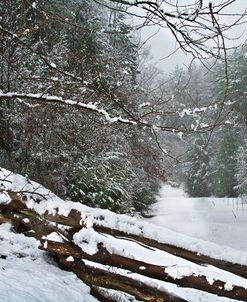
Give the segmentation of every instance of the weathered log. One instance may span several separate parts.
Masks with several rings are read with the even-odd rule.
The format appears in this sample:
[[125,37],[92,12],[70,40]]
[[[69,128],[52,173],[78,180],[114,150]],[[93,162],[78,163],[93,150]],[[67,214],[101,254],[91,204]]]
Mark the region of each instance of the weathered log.
[[[225,270],[242,277],[247,278],[247,266],[242,265],[222,260],[212,258],[206,255],[201,254],[179,247],[170,244],[162,243],[152,239],[146,238],[144,236],[140,235],[129,234],[119,230],[110,228],[97,224],[93,224],[94,230],[102,233],[109,234],[116,237],[121,238],[130,239],[145,245],[149,247],[153,247],[164,251],[192,262],[199,264],[207,264],[212,265],[223,270]],[[67,217],[59,214],[52,215],[47,212],[42,216],[44,220],[61,224],[66,225],[72,228],[65,234],[67,238],[71,240],[75,232],[76,232],[84,226],[81,220],[81,213],[76,210],[71,210]],[[18,212],[25,209],[31,213],[35,213],[31,210],[26,208],[26,206],[23,200],[20,200],[20,195],[13,195],[14,198],[9,204],[5,205],[0,204],[0,211],[16,210]],[[13,194],[16,192],[11,192]]]
[[212,283],[209,283],[206,276],[202,275],[195,275],[185,276],[175,279],[166,272],[166,267],[151,264],[133,259],[128,258],[120,255],[112,254],[105,248],[100,245],[97,254],[90,255],[81,250],[79,247],[70,242],[63,243],[47,240],[41,240],[42,246],[41,248],[55,254],[68,257],[68,256],[72,256],[78,259],[83,258],[95,262],[124,269],[152,278],[175,284],[184,287],[192,288],[208,292],[216,295],[244,301],[247,301],[247,289],[240,286],[235,286],[230,290],[225,289],[226,283],[221,280],[216,280]]
[[189,302],[182,298],[165,291],[161,291],[146,284],[128,277],[124,276],[101,269],[86,265],[84,262],[75,258],[73,262],[67,261],[65,256],[56,255],[55,259],[59,264],[61,268],[66,269],[75,273],[82,281],[90,286],[96,286],[111,289],[119,290],[127,293],[133,296],[137,299],[144,301],[155,302]]
[[200,265],[200,264],[211,265],[223,270],[227,271],[244,278],[247,278],[247,266],[218,259],[213,258],[203,254],[191,251],[181,247],[175,246],[171,244],[162,243],[155,240],[144,237],[141,235],[137,235],[125,233],[125,232],[95,224],[93,226],[94,230],[103,233],[111,235],[117,238],[122,238],[127,240],[129,239],[133,241],[141,243],[149,247],[153,247],[171,254],[175,256],[180,257],[184,259]]
[[82,228],[83,224],[81,224],[81,218],[82,220],[81,214],[79,211],[72,209],[68,215],[69,216],[67,216],[56,214],[55,215],[51,214],[47,211],[43,214],[44,219],[48,220],[49,221],[56,222],[56,223],[77,228]]
[[[156,266],[124,257],[119,255],[112,255],[105,249],[101,247],[98,254],[92,255],[87,255],[78,247],[71,243],[69,249],[66,242],[60,248],[60,253],[51,250],[49,251],[65,257],[75,254],[75,246],[77,249],[77,254],[73,255],[78,259],[82,257],[92,261],[122,268],[150,277],[177,284],[181,286],[190,287],[238,300],[247,301],[247,293],[246,289],[235,285],[232,290],[224,290],[225,282],[218,280],[211,284],[208,283],[206,276],[188,276],[178,279],[174,279],[166,273],[164,267]],[[25,202],[21,199],[19,195],[13,195],[13,200],[8,204],[0,204],[1,218],[2,221],[12,221],[16,231],[25,233],[30,230],[34,230],[34,236],[39,239],[53,232],[64,233],[62,234],[70,240],[74,233],[83,227],[81,224],[81,213],[73,209],[67,217],[62,215],[57,214],[53,215],[46,213],[41,217],[32,210],[26,208]],[[204,255],[199,255],[194,252],[168,244],[161,243],[145,237],[127,233],[95,224],[93,226],[94,230],[103,233],[112,235],[120,239],[131,240],[136,242],[149,248],[154,247],[190,261],[201,264],[206,263],[231,272],[243,277],[247,277],[247,267],[211,258]],[[72,226],[70,232],[64,232],[58,226],[50,222],[54,222],[61,224]],[[145,267],[145,270],[140,269],[140,267]]]
[[11,219],[9,219],[6,217],[0,214],[0,225],[6,223],[8,223],[12,224],[13,223]]
[[53,232],[58,232],[56,233],[63,235],[66,239],[67,233],[63,230],[59,229],[56,225],[52,225],[52,224],[40,218],[38,214],[27,210],[19,212],[13,211],[2,211],[1,215],[7,222],[11,222],[14,230],[18,233],[22,233],[26,235],[30,235],[30,231],[32,236],[39,240],[44,236],[46,236]]
[[10,203],[6,204],[0,204],[0,210],[14,210],[19,211],[25,209],[26,209],[26,205],[20,200],[11,200]]
[[[247,278],[247,266],[242,265],[218,259],[215,259],[206,255],[201,254],[170,244],[162,243],[152,239],[147,238],[141,235],[128,234],[128,233],[115,229],[110,228],[94,223],[92,227],[93,227],[95,231],[111,235],[115,237],[129,239],[143,244],[149,247],[156,248],[176,256],[187,260],[197,264],[205,264],[212,265],[223,270],[225,270],[242,277]],[[73,233],[77,231],[82,228],[81,219],[81,213],[75,210],[74,210],[69,213],[68,217],[61,215],[56,214],[54,215],[48,214],[46,213],[44,217],[48,220],[54,222],[67,225],[73,227],[70,232],[70,237],[73,238]]]
[[111,298],[107,295],[105,295],[101,288],[94,286],[90,286],[91,290],[91,295],[92,295],[96,298],[101,302],[116,302],[116,300],[112,298]]

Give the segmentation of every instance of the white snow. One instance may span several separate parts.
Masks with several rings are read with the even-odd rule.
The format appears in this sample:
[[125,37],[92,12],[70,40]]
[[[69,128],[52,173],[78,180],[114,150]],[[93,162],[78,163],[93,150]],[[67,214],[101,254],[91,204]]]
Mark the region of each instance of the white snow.
[[[238,206],[238,212],[227,206],[227,201],[232,202],[235,200],[209,198],[196,199],[186,198],[181,190],[176,189],[164,186],[158,199],[158,203],[154,207],[154,213],[156,210],[157,217],[147,221],[125,215],[119,215],[106,210],[92,208],[85,206],[78,202],[71,202],[65,201],[59,198],[51,192],[35,182],[27,181],[26,178],[3,169],[0,169],[0,182],[4,183],[5,189],[10,188],[17,191],[22,190],[29,191],[33,198],[28,199],[27,206],[42,215],[47,211],[51,214],[59,213],[67,216],[71,209],[75,209],[81,213],[82,222],[89,226],[94,223],[138,235],[143,235],[149,238],[154,238],[159,241],[179,246],[216,258],[247,265],[247,251],[246,253],[247,241],[243,230],[246,220],[246,211],[242,211],[242,206]],[[234,230],[231,237],[232,243],[225,244],[229,241],[228,236]],[[219,207],[214,203],[219,201]],[[43,200],[40,196],[40,193],[44,196]],[[226,204],[223,208],[221,204]],[[234,219],[236,215],[239,219]],[[91,242],[95,238],[90,238]]]
[[1,195],[0,193],[0,203],[2,204],[6,204],[10,203],[11,199],[6,191],[3,191]]
[[54,63],[50,63],[50,65],[52,68],[56,68],[56,64]]
[[247,210],[247,201],[243,198],[217,198],[213,197],[205,198],[188,198],[182,189],[174,188],[165,184],[160,191],[160,195],[157,199],[157,203],[153,207],[155,217],[151,219],[148,219],[149,222],[189,236],[207,241],[225,247],[221,249],[226,252],[231,248],[245,252],[247,249],[247,236],[246,232]]
[[[152,279],[148,277],[131,272],[126,270],[120,269],[116,269],[116,268],[100,264],[85,260],[85,263],[91,266],[107,270],[116,273],[118,272],[133,279],[138,280],[156,288],[160,290],[175,294],[185,299],[189,302],[233,302],[238,300],[221,297],[208,293],[197,290],[196,289],[179,287],[175,284],[157,280]],[[137,301],[136,299],[132,301]]]
[[62,242],[60,243],[64,242],[63,238],[57,233],[55,232],[53,232],[48,235],[43,237],[43,239],[45,239],[57,242]]
[[[192,274],[200,276],[204,274],[210,284],[219,279],[225,282],[225,289],[230,290],[234,284],[247,288],[247,280],[211,266],[202,266],[190,262],[154,248],[151,249],[139,244],[133,240],[121,239],[95,232],[92,227],[94,223],[123,231],[127,233],[132,233],[190,249],[216,258],[240,263],[247,264],[247,244],[245,228],[247,216],[247,206],[238,199],[196,198],[188,198],[182,189],[174,188],[164,184],[153,210],[156,216],[147,221],[124,215],[118,215],[106,210],[92,209],[81,204],[62,200],[40,185],[25,178],[0,168],[0,185],[4,192],[0,193],[0,203],[6,203],[6,190],[24,191],[28,198],[27,205],[30,209],[34,209],[41,215],[45,213],[68,215],[72,208],[81,213],[81,220],[85,227],[74,235],[73,241],[89,254],[95,254],[98,250],[99,242],[112,253],[118,254],[145,262],[159,265],[164,267],[164,271],[174,278],[180,278]],[[59,269],[47,258],[46,254],[38,249],[38,241],[20,234],[15,234],[10,231],[10,225],[4,223],[0,228],[0,263],[2,270],[0,277],[0,302],[11,301],[25,301],[29,302],[44,301],[55,301],[66,302],[72,300],[86,302],[96,301],[89,293],[89,289],[71,273],[64,272]],[[231,301],[233,300],[218,297],[192,289],[180,288],[173,284],[155,280],[128,272],[126,274],[161,289],[165,289],[178,294],[190,301],[216,302]],[[64,241],[58,233],[54,232],[44,238],[57,241]],[[138,268],[144,272],[146,268],[144,264]],[[120,273],[120,269],[106,267],[110,270],[114,269]],[[73,257],[68,257],[67,261],[74,261]]]
[[[130,124],[135,125],[137,125],[137,122],[124,118],[120,116],[114,116],[112,117],[105,109],[98,107],[97,103],[91,104],[93,103],[85,103],[78,101],[68,99],[64,99],[60,96],[56,96],[52,95],[38,93],[36,94],[31,93],[27,94],[25,94],[13,92],[4,93],[0,92],[0,97],[12,98],[16,97],[17,98],[21,98],[36,99],[40,101],[51,102],[56,102],[74,106],[79,107],[93,111],[100,114],[104,116],[107,122],[112,123],[118,122]],[[53,62],[49,65],[53,68],[56,68],[56,66]],[[83,80],[81,79],[79,78],[79,80]],[[86,85],[85,81],[84,84]]]
[[23,222],[28,223],[31,221],[27,218],[25,218],[24,217]]
[[[181,258],[172,255],[163,251],[158,250],[154,248],[151,249],[137,243],[137,242],[128,240],[123,238],[119,239],[109,235],[104,235],[96,233],[93,229],[83,229],[74,235],[74,242],[86,252],[91,255],[98,252],[97,244],[100,243],[111,253],[117,254],[141,261],[158,265],[164,267],[164,271],[170,275],[174,279],[179,279],[185,276],[193,275],[198,276],[205,276],[209,283],[212,283],[216,280],[221,280],[225,282],[225,289],[231,289],[233,285],[238,285],[247,288],[247,280],[211,266],[203,266],[195,264]],[[145,266],[140,266],[140,270],[145,270]]]
[[38,242],[34,239],[26,237],[21,234],[15,234],[10,231],[10,224],[0,225],[0,272],[0,302],[52,302],[56,301],[63,302],[94,302],[98,301],[91,296],[89,287],[83,284],[74,274],[60,270],[51,260],[46,257],[46,254],[38,249]]
[[146,267],[144,266],[140,266],[139,269],[142,270],[146,270]]

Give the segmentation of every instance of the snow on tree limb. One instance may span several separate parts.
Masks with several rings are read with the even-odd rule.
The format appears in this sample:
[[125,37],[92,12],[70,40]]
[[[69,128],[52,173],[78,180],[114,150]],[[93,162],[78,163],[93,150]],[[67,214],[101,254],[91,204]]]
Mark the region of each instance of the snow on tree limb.
[[[17,98],[22,99],[26,99],[39,101],[43,101],[49,103],[60,103],[66,105],[70,105],[85,109],[99,114],[104,116],[106,120],[110,123],[120,122],[121,123],[134,125],[138,124],[134,121],[129,120],[121,117],[111,117],[109,113],[104,109],[100,108],[96,105],[91,103],[84,103],[79,101],[75,101],[68,99],[63,99],[62,97],[56,96],[52,96],[44,94],[39,93],[35,94],[30,93],[26,94],[18,93],[12,92],[14,93],[0,93],[0,99],[4,98],[9,99]],[[31,107],[36,105],[30,105]]]
[[[98,105],[91,103],[84,103],[79,101],[75,101],[70,99],[64,99],[59,96],[55,96],[39,93],[34,94],[32,93],[22,93],[12,92],[4,93],[0,92],[0,99],[15,99],[19,100],[26,99],[45,102],[50,103],[57,103],[74,106],[83,109],[103,115],[107,122],[111,123],[115,123],[117,122],[125,124],[134,125],[138,125],[145,128],[146,127],[152,129],[152,131],[159,130],[170,132],[174,133],[179,135],[183,133],[202,133],[210,130],[211,126],[207,124],[197,122],[195,127],[187,128],[178,127],[167,125],[155,125],[143,119],[134,117],[131,119],[123,118],[120,116],[111,116],[105,109],[97,107]],[[24,104],[31,107],[37,107],[37,104],[34,105],[27,103]],[[191,111],[186,114],[193,114],[196,109]],[[219,123],[215,126],[221,126],[223,123]],[[181,117],[181,112],[177,115]],[[184,114],[182,111],[182,115]]]

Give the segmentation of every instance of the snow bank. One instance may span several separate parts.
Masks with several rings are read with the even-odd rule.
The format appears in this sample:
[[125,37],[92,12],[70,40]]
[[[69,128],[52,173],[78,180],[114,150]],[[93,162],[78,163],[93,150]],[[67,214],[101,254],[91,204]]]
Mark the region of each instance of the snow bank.
[[[82,222],[89,226],[90,226],[94,223],[121,231],[138,235],[142,235],[148,238],[158,240],[156,241],[167,243],[188,249],[192,251],[207,255],[211,257],[235,263],[247,265],[247,251],[239,251],[226,246],[223,249],[220,245],[179,233],[163,227],[156,226],[152,224],[134,217],[130,217],[126,215],[121,215],[113,213],[108,210],[96,209],[88,207],[78,202],[74,202],[64,201],[48,190],[39,184],[29,180],[26,178],[17,174],[12,173],[7,170],[0,168],[0,185],[6,190],[10,189],[14,191],[24,191],[27,196],[27,204],[28,208],[33,209],[41,215],[47,211],[51,214],[60,213],[58,214],[68,215],[71,210],[74,209],[81,213]],[[180,189],[178,194],[184,194]]]
[[[102,243],[110,252],[147,262],[163,266],[165,271],[175,279],[192,274],[199,276],[204,274],[210,284],[219,279],[226,282],[225,289],[231,289],[233,284],[247,288],[247,280],[211,266],[201,266],[156,249],[151,249],[132,241],[115,238],[109,235],[102,235],[94,231],[92,227],[94,223],[129,233],[140,235],[163,242],[187,248],[217,258],[235,262],[247,264],[247,253],[235,250],[227,247],[223,249],[218,245],[181,234],[165,228],[159,227],[136,218],[116,214],[107,210],[93,209],[81,204],[62,200],[44,187],[21,176],[12,173],[1,168],[0,175],[1,195],[6,195],[8,200],[8,190],[23,192],[27,198],[27,206],[42,215],[47,211],[52,214],[57,213],[64,215],[68,215],[71,209],[75,209],[81,213],[81,219],[86,227],[74,234],[73,241],[86,252],[93,254],[98,250],[98,243]],[[25,301],[29,302],[48,301],[69,302],[73,296],[73,301],[91,302],[96,301],[89,293],[89,288],[76,278],[74,274],[61,271],[47,258],[46,254],[38,249],[38,243],[35,239],[26,237],[20,234],[15,234],[10,231],[10,225],[5,224],[0,227],[1,256],[0,263],[3,272],[0,276],[0,288],[1,294],[0,301]],[[138,275],[132,274],[135,278],[161,289],[165,289],[178,294],[190,301],[233,301],[229,299],[219,297],[191,289],[181,289],[177,286]],[[53,240],[62,241],[61,236],[54,232],[45,237]],[[6,198],[1,198],[0,203],[6,203]],[[179,189],[174,194],[183,194]],[[68,261],[73,261],[73,257],[68,257]],[[123,270],[114,268],[117,273]],[[169,192],[165,198],[171,196]]]
[[38,243],[35,239],[26,237],[21,234],[15,234],[10,231],[10,224],[0,225],[0,243],[1,247],[0,254],[0,302],[52,302],[56,301],[63,302],[70,302],[73,298],[73,302],[96,302],[97,300],[91,296],[89,287],[82,283],[74,274],[60,270],[50,259],[46,257],[46,253],[38,250]]

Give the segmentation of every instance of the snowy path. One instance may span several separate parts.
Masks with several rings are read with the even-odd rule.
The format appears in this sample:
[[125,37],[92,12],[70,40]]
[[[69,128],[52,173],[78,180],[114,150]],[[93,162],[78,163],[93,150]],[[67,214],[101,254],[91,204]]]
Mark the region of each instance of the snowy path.
[[225,246],[231,247],[238,250],[247,251],[247,234],[246,230],[247,224],[247,204],[236,198],[216,198],[212,197],[206,198],[188,198],[182,189],[176,188],[166,185],[164,185],[160,192],[157,203],[153,206],[153,210],[155,217],[146,220],[149,222],[172,230],[177,232]]

